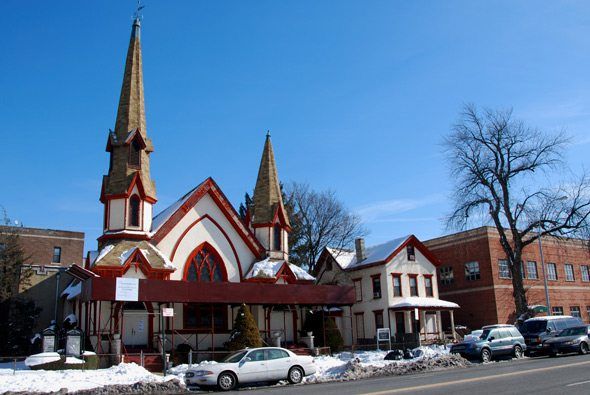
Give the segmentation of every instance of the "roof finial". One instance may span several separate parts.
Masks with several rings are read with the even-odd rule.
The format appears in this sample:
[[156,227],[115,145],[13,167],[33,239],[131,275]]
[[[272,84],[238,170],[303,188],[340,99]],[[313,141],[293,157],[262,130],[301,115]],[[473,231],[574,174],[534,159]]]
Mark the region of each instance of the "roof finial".
[[134,14],[134,20],[137,21],[141,21],[141,20],[143,16],[140,11],[145,7],[145,6],[141,4],[141,0],[137,0],[137,5],[136,10]]
[[271,137],[270,130],[267,130],[266,137],[269,138]]

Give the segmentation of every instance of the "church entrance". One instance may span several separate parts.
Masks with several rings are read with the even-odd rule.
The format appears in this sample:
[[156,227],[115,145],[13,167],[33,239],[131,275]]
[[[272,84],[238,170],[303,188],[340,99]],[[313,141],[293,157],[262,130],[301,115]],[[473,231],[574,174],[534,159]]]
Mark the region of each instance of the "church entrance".
[[124,346],[127,350],[131,348],[133,349],[148,348],[149,333],[149,321],[151,318],[144,303],[140,302],[126,302],[123,306],[123,333],[122,338]]

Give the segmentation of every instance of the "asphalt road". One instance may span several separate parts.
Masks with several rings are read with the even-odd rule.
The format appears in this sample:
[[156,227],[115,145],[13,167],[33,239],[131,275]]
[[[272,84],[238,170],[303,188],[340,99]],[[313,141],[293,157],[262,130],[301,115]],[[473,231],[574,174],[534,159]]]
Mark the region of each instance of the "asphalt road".
[[394,376],[374,378],[355,381],[293,386],[267,387],[235,391],[229,393],[245,395],[249,393],[253,395],[288,394],[313,394],[332,395],[355,394],[374,395],[397,394],[512,394],[590,394],[590,356],[576,356],[552,358],[529,358],[518,360],[497,362],[483,365],[479,364],[466,368],[461,368],[403,376]]

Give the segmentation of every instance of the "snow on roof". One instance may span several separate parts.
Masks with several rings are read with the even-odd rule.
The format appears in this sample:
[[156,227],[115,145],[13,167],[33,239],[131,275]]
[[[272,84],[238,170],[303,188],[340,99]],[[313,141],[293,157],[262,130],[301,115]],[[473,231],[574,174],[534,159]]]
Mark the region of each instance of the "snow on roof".
[[303,269],[293,264],[289,264],[289,267],[295,276],[298,280],[304,280],[315,281],[315,277],[312,276]]
[[278,272],[285,262],[284,260],[275,261],[271,261],[269,257],[263,260],[264,261],[255,262],[245,277],[246,279],[253,278],[275,278]]
[[122,265],[126,264],[125,263],[129,258],[135,251],[138,248],[134,247],[133,248],[123,251],[119,257],[120,264]]
[[106,246],[105,246],[97,255],[95,260],[90,262],[90,264],[91,266],[97,263],[98,262],[108,254],[114,247],[115,246],[111,244]]
[[452,309],[459,308],[458,304],[452,302],[446,301],[431,297],[405,297],[394,303],[389,308],[439,308]]
[[[147,244],[162,260],[165,268],[175,269],[176,268],[169,258],[162,253],[157,247],[151,244]],[[143,252],[146,257],[149,253],[149,251],[141,249],[142,253]]]
[[81,287],[82,283],[78,280],[76,279],[71,282],[62,293],[61,296],[63,297],[65,296],[68,301],[70,301],[76,298],[76,297],[80,295],[81,291]]
[[[175,267],[171,261],[156,247],[153,245],[148,243],[149,248],[161,259],[164,267],[170,269],[175,269]],[[120,264],[124,265],[129,258],[138,248],[137,246],[132,248],[124,251],[119,257]],[[144,257],[152,264],[152,261],[150,261],[150,250],[144,249],[139,248]]]
[[365,259],[357,263],[356,252],[347,250],[331,248],[327,248],[330,253],[341,267],[346,270],[350,268],[362,266],[383,261],[387,258],[408,239],[412,235],[408,235],[403,237],[397,238],[378,245],[372,246],[365,248]]
[[92,264],[94,262],[98,255],[98,251],[94,250],[90,251],[89,252],[89,256],[88,254],[89,259],[88,264]]
[[151,234],[155,234],[164,223],[185,203],[192,194],[201,184],[192,189],[183,196],[178,200],[152,218]]

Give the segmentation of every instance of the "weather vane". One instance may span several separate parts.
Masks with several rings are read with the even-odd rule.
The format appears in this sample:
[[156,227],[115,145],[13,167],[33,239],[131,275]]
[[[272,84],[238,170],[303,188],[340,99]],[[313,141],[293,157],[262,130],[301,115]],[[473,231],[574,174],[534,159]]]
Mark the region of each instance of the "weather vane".
[[140,11],[145,7],[145,6],[141,4],[141,0],[137,0],[137,6],[136,10],[134,14],[134,19],[138,19],[140,20],[142,19],[142,15]]

